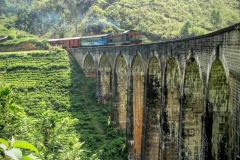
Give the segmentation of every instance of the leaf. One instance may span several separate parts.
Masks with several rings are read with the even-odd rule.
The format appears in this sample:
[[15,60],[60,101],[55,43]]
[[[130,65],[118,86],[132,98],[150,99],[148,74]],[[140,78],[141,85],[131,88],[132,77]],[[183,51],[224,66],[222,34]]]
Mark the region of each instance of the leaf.
[[9,145],[9,143],[5,140],[1,138],[0,139],[0,143],[4,144],[7,148]]
[[40,160],[38,157],[34,156],[31,154],[29,155],[21,157],[24,159],[22,160]]
[[3,144],[0,144],[0,148],[1,148],[5,151],[7,148],[7,146]]
[[35,151],[37,154],[38,152],[37,148],[36,148],[31,144],[25,141],[22,141],[18,140],[14,142],[12,146],[17,148],[21,148],[28,149],[32,151]]
[[33,160],[35,159],[31,159],[33,158],[26,156],[21,157],[24,159],[22,160]]
[[10,150],[8,151],[12,151],[19,160],[23,159],[22,158],[22,151],[18,148],[13,148]]
[[7,96],[10,92],[10,88],[8,86],[4,86],[6,87],[1,88],[0,93],[0,97],[5,96]]
[[14,153],[10,150],[9,150],[5,152],[5,156],[6,154],[7,156],[12,158],[12,160],[18,160],[18,159]]

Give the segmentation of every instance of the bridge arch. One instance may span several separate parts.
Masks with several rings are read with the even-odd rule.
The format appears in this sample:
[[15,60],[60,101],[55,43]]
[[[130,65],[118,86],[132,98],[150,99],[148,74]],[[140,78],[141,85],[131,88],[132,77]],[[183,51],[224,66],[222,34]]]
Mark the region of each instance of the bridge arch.
[[160,131],[160,112],[161,94],[160,90],[162,85],[161,80],[161,72],[159,60],[154,56],[153,56],[149,59],[148,64],[146,84],[147,89],[145,114],[145,124],[146,128],[145,139],[145,151],[144,153],[145,159],[158,160],[159,151]]
[[184,79],[182,107],[182,141],[182,155],[181,155],[183,159],[200,159],[201,154],[201,150],[202,128],[202,122],[201,118],[203,111],[203,89],[202,84],[201,73],[198,61],[194,58],[189,58],[189,59],[186,64]]
[[130,61],[130,67],[132,72],[133,68],[133,65],[135,65],[135,67],[141,64],[141,68],[144,74],[146,70],[145,69],[144,62],[143,64],[144,61],[140,52],[138,51],[136,51],[136,53],[132,58]]
[[95,78],[96,76],[96,68],[94,56],[90,53],[88,51],[84,57],[83,70],[85,74],[86,77],[91,77]]
[[221,63],[223,67],[225,74],[226,74],[227,82],[229,82],[229,69],[227,61],[224,54],[222,53],[220,53],[219,49],[220,49],[218,46],[216,50],[218,51],[212,53],[210,59],[209,63],[208,63],[207,78],[206,82],[208,83],[209,81],[210,72],[213,64],[215,60],[219,60]]
[[106,54],[103,54],[100,58],[98,69],[99,83],[100,93],[102,101],[105,102],[109,101],[111,98],[111,86],[112,69],[111,64],[109,58]]
[[122,54],[119,54],[116,58],[115,62],[114,81],[115,91],[113,99],[113,125],[117,127],[122,127],[120,128],[126,129],[126,124],[127,106],[127,95],[128,73],[128,69],[127,62],[125,58]]
[[232,159],[229,150],[232,149],[232,140],[233,136],[232,129],[232,115],[233,109],[230,104],[231,99],[230,98],[230,84],[227,76],[228,72],[226,66],[224,63],[223,59],[218,59],[214,54],[211,58],[212,63],[210,63],[209,67],[212,68],[208,70],[207,83],[207,94],[206,117],[206,136],[207,143],[206,156],[214,160],[221,159]]
[[135,158],[140,158],[141,154],[142,140],[142,132],[143,114],[144,94],[144,70],[142,58],[141,59],[140,55],[135,55],[132,61],[131,70],[132,84],[132,106],[131,113],[133,118],[132,119],[133,130],[132,131],[133,141],[134,143],[131,149],[133,152]]
[[165,136],[164,135],[163,142],[165,147],[162,151],[162,155],[163,159],[178,159],[178,155],[172,153],[178,153],[178,145],[179,129],[179,125],[180,105],[179,101],[180,97],[180,85],[181,81],[179,67],[177,60],[173,57],[169,57],[169,58],[166,64],[165,77],[165,83],[167,92],[166,95],[166,102],[164,120],[164,126],[163,128]]

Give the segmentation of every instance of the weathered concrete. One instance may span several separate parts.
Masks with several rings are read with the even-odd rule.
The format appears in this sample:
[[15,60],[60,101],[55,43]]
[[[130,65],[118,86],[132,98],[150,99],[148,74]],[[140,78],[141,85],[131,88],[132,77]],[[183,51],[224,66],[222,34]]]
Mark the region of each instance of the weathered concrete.
[[240,101],[240,23],[227,28],[207,35],[181,40],[150,44],[145,44],[129,46],[111,46],[88,48],[69,49],[68,51],[73,55],[83,69],[86,76],[95,77],[97,84],[97,94],[98,100],[103,102],[108,101],[112,101],[111,116],[112,124],[116,127],[120,127],[126,130],[126,140],[129,159],[144,159],[148,160],[161,159],[165,160],[176,159],[187,159],[191,160],[204,159],[225,159],[229,160],[236,159],[240,154],[240,111],[239,107]]

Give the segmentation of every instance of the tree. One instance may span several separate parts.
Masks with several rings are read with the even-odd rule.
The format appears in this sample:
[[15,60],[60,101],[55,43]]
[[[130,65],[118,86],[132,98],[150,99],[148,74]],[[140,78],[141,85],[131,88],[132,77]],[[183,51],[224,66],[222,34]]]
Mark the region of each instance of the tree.
[[188,20],[184,25],[181,30],[181,35],[184,39],[185,38],[190,36],[190,31],[189,30],[192,26],[191,22]]
[[211,22],[215,28],[216,29],[220,29],[222,25],[222,21],[220,11],[218,10],[212,10],[211,15]]
[[6,3],[5,0],[0,0],[0,17],[4,12],[6,7]]
[[84,24],[86,32],[93,34],[97,34],[101,33],[104,28],[112,27],[111,23],[108,23],[106,18],[105,15],[105,11],[100,8],[101,7],[96,6],[92,6],[89,10],[86,15],[86,18],[84,20]]
[[63,23],[60,25],[54,24],[50,29],[51,33],[51,37],[56,38],[64,38],[66,34],[66,33],[70,31],[70,28],[68,24],[67,23]]

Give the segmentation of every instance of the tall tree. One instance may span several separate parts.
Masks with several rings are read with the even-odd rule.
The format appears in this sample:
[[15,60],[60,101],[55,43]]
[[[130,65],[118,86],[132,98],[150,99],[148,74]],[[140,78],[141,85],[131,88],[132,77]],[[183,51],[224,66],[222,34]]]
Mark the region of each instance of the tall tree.
[[0,0],[0,16],[3,15],[6,7],[6,3],[5,0]]
[[192,26],[191,22],[188,20],[184,25],[181,30],[181,35],[184,39],[185,38],[190,36],[190,31],[189,30]]
[[219,10],[212,10],[211,15],[211,22],[215,28],[216,29],[220,29],[222,26],[222,22],[221,15]]

